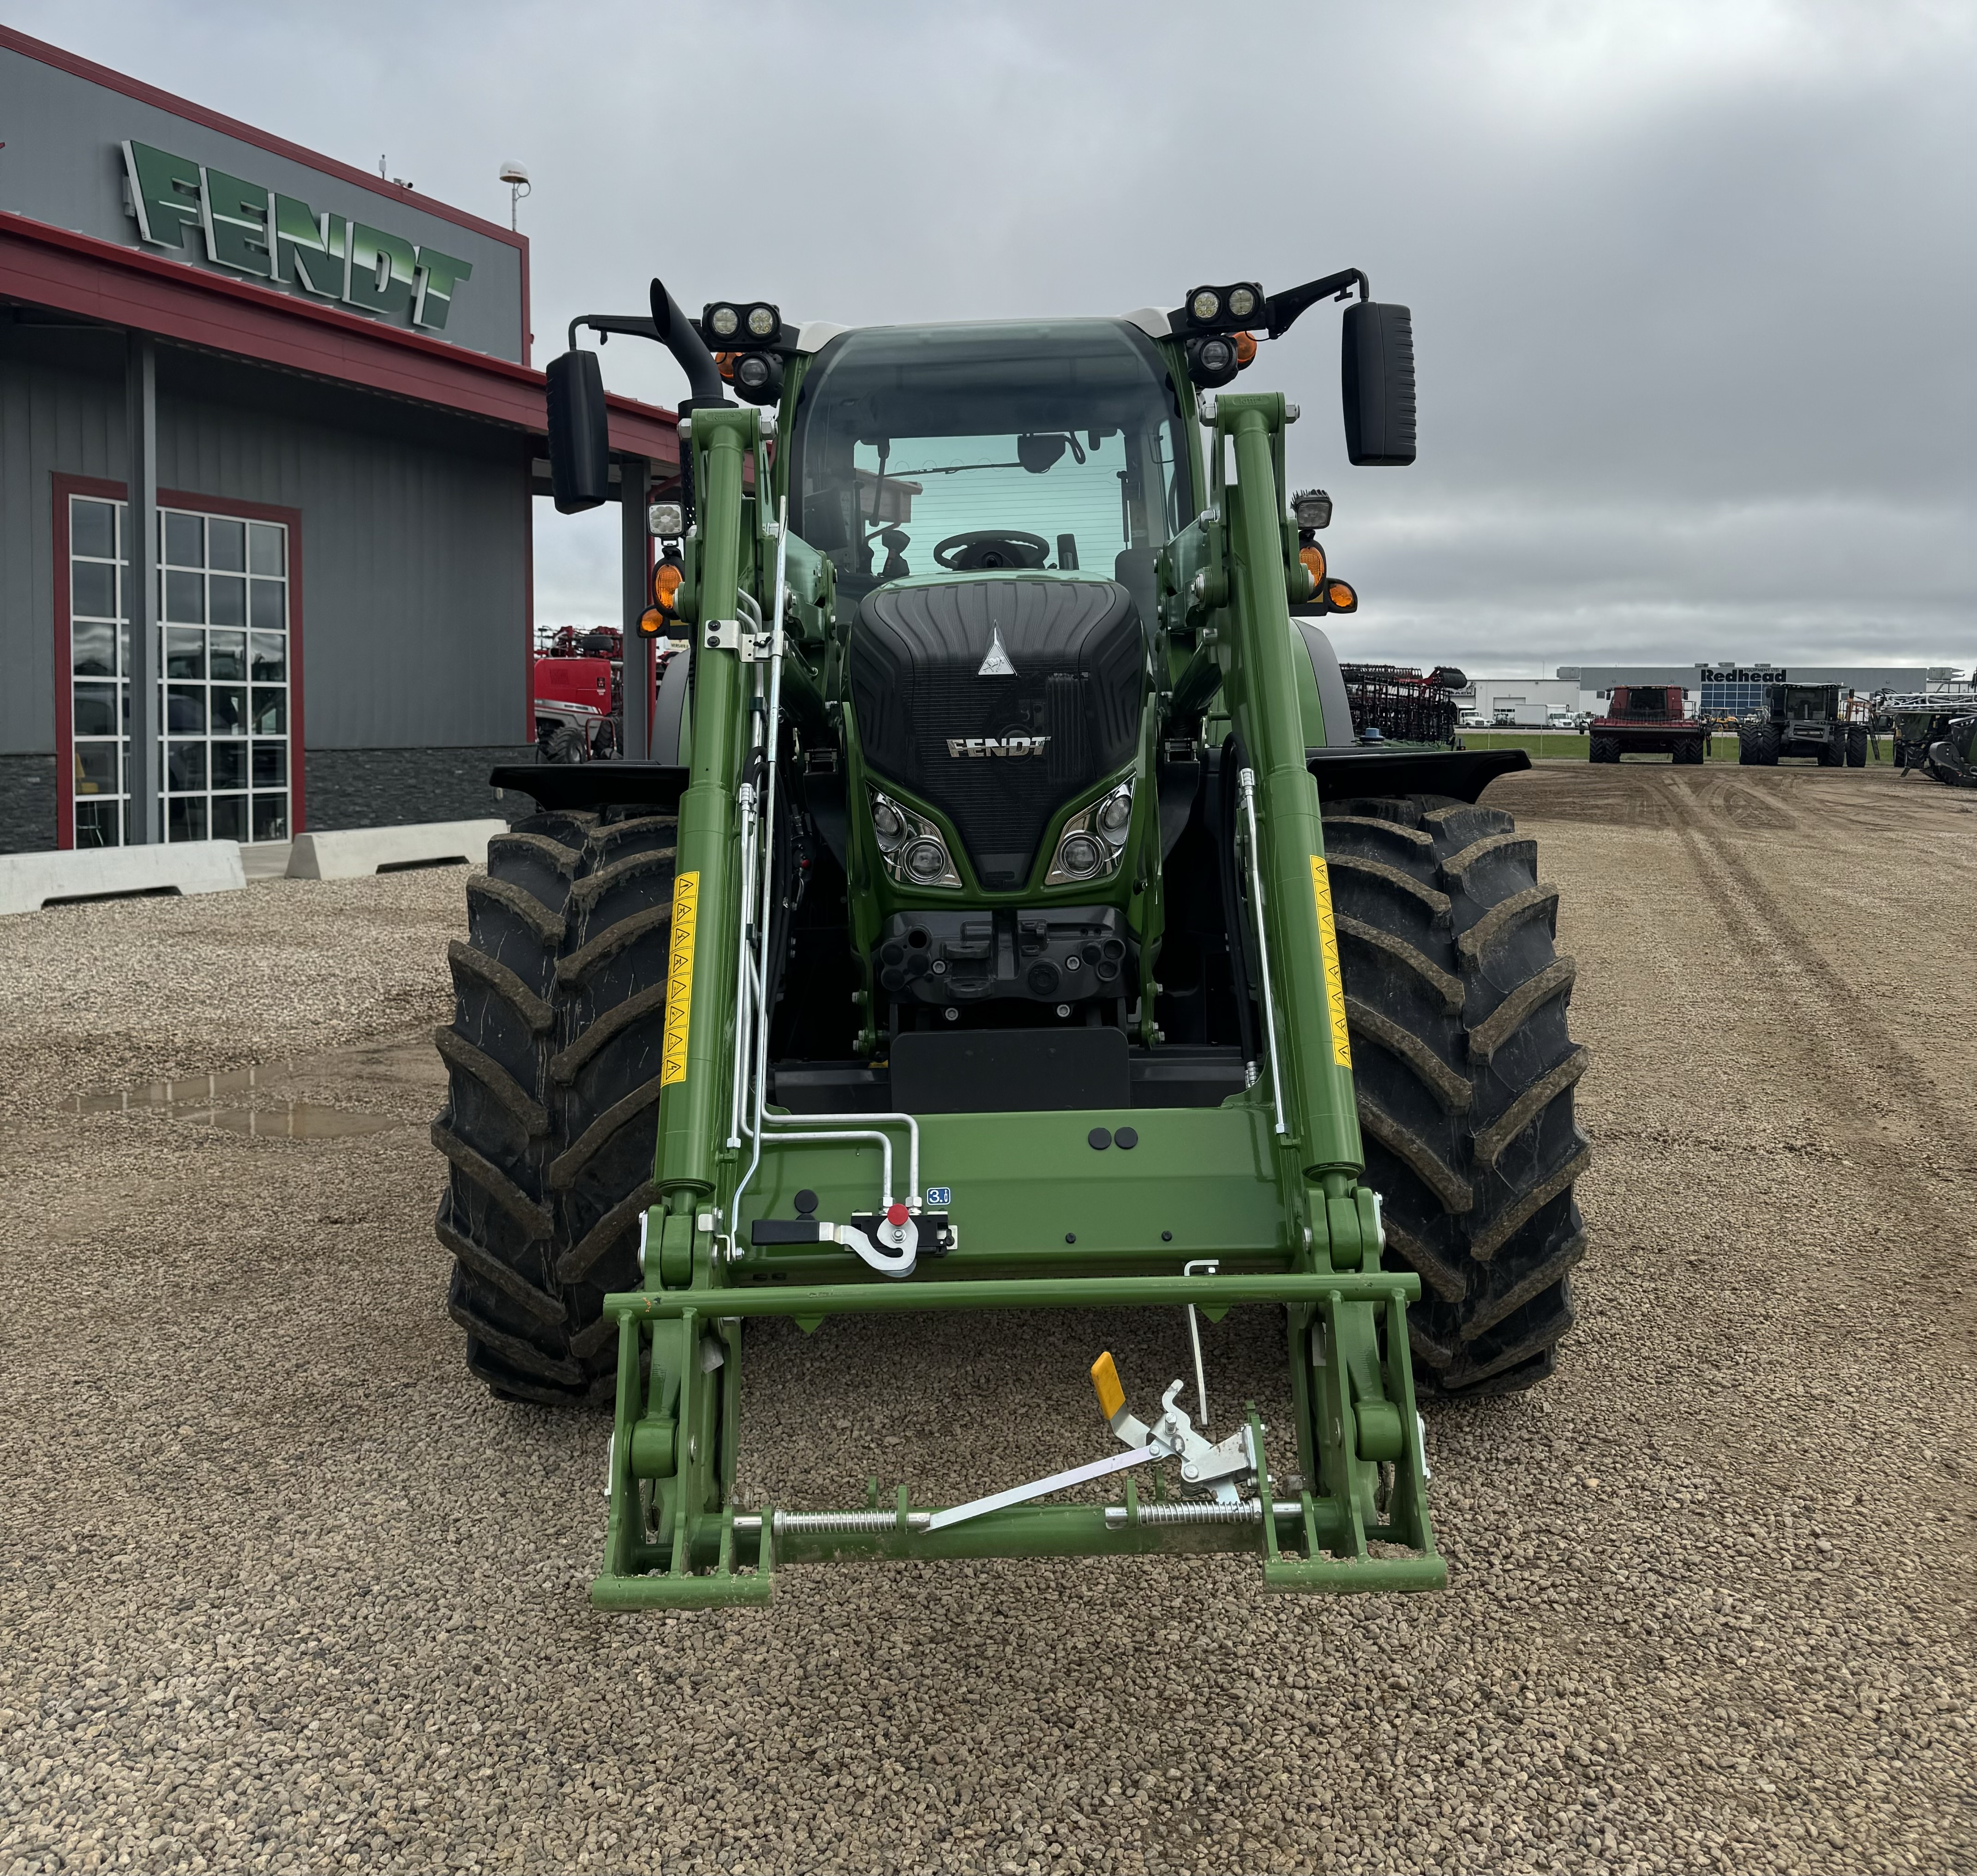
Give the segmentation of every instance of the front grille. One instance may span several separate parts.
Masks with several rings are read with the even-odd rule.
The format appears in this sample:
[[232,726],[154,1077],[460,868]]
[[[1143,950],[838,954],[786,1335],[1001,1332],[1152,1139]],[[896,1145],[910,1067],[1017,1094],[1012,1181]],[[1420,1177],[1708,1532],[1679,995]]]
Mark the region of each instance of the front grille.
[[[883,586],[863,602],[849,649],[851,689],[866,766],[949,817],[982,884],[1002,890],[1022,886],[1031,873],[1046,825],[1062,804],[1127,763],[1137,743],[1147,670],[1144,633],[1127,590],[1114,581],[992,576],[922,586]],[[998,632],[1016,675],[982,677],[979,672]],[[1042,737],[1041,751],[1003,755],[1014,737],[1022,746]],[[950,745],[972,741],[978,751],[956,755]]]

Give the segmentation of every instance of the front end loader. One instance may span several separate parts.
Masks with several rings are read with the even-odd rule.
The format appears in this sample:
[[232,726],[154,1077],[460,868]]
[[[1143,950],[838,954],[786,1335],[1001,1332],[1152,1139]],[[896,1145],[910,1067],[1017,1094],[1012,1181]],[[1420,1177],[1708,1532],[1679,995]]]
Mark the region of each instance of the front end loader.
[[[1411,323],[1351,270],[1276,296],[1239,282],[1121,318],[856,329],[787,322],[773,304],[717,300],[691,319],[655,280],[648,314],[579,319],[549,377],[553,482],[566,512],[606,500],[610,474],[600,371],[577,330],[636,334],[666,346],[688,375],[679,501],[655,504],[656,613],[691,659],[678,761],[505,768],[494,779],[537,801],[469,887],[470,936],[451,948],[457,1020],[439,1035],[451,1088],[434,1138],[451,1164],[437,1223],[471,1369],[504,1397],[612,1406],[607,1538],[592,1600],[612,1608],[767,1602],[779,1567],[826,1561],[1248,1551],[1271,1590],[1418,1590],[1441,1587],[1418,1402],[1524,1388],[1550,1372],[1584,1239],[1573,1188],[1588,1152],[1572,1103],[1586,1059],[1566,1028],[1575,967],[1553,949],[1557,893],[1536,880],[1533,843],[1478,795],[1521,751],[1383,751],[1358,741],[1322,616],[1357,603],[1300,530],[1286,481],[1286,398],[1233,388],[1258,348],[1321,301],[1343,299],[1346,440],[1355,464],[1401,465],[1414,457]],[[1266,1304],[1282,1314],[1295,1435],[1268,1452],[1256,1410],[1210,1421],[1202,1368],[1137,1414],[1109,1355],[1094,1347],[1095,1451],[1045,1479],[985,1479],[972,1501],[808,1508],[737,1504],[746,1319],[937,1310],[1149,1307],[1207,1312]]]

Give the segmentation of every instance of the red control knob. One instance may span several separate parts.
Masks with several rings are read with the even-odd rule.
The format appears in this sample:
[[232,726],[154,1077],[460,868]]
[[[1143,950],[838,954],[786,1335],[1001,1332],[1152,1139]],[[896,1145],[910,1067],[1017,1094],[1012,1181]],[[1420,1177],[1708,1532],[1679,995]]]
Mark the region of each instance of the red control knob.
[[909,1216],[908,1207],[903,1203],[895,1203],[888,1207],[886,1216],[888,1224],[896,1228],[903,1227],[906,1224]]

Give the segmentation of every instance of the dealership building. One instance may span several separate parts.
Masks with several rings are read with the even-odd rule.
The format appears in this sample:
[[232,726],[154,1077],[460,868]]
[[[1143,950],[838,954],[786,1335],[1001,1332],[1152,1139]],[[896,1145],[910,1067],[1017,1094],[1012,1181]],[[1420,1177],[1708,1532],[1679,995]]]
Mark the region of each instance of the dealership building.
[[[492,764],[533,757],[531,513],[546,486],[543,377],[532,367],[528,243],[513,231],[0,28],[0,852],[210,838],[279,842],[303,830],[469,817],[498,811],[485,778]],[[643,604],[645,496],[678,466],[672,415],[616,396],[610,400],[614,490],[622,490],[626,606]]]

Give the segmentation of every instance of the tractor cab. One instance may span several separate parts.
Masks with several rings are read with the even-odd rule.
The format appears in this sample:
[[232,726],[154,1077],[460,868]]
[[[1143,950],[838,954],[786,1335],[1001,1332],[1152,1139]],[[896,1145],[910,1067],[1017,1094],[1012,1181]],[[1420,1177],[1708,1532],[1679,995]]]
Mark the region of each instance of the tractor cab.
[[1088,320],[859,329],[832,339],[811,363],[801,385],[791,432],[790,521],[795,532],[834,561],[840,601],[855,606],[882,583],[1048,572],[1124,585],[1142,623],[1154,619],[1154,565],[1157,550],[1194,515],[1180,398],[1154,342],[1125,321]]

